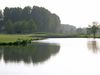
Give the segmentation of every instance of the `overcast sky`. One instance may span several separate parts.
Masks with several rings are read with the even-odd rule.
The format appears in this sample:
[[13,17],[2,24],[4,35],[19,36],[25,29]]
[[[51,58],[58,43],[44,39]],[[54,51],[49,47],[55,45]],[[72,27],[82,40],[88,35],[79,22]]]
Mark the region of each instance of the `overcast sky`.
[[96,21],[100,22],[100,0],[0,0],[0,9],[4,9],[6,6],[9,7],[20,7],[29,6],[33,6],[35,5],[44,7],[53,13],[55,13],[60,17],[62,25],[63,24],[69,24],[79,27],[84,27],[88,26],[88,23],[89,25],[92,21]]

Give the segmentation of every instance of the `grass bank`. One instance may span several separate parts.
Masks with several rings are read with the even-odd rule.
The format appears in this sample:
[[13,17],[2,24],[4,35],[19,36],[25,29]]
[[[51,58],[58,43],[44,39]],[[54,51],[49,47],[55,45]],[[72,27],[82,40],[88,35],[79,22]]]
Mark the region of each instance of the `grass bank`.
[[27,43],[31,43],[32,40],[38,40],[42,38],[39,37],[32,37],[32,35],[30,34],[26,35],[16,34],[0,34],[0,45],[26,45]]
[[[62,34],[58,33],[59,34],[55,33],[41,33],[43,34],[39,33],[41,34],[37,33],[39,34],[33,34],[30,36],[34,37],[47,38],[94,38],[93,35],[81,34],[70,34],[72,35],[68,34],[70,35],[66,34]],[[100,35],[96,35],[95,38],[100,38]]]
[[[26,34],[28,35],[20,34],[0,34],[0,45],[26,45],[27,43],[31,43],[32,40],[37,40],[47,38],[93,38],[93,36],[91,35],[72,35],[58,34],[54,34],[50,33],[52,34],[48,33],[50,34],[46,33],[38,33],[36,34]],[[96,38],[100,38],[100,35],[97,35]]]
[[18,40],[26,40],[37,39],[35,37],[33,38],[29,36],[31,35],[22,35],[10,34],[0,34],[0,43],[5,43],[14,42]]

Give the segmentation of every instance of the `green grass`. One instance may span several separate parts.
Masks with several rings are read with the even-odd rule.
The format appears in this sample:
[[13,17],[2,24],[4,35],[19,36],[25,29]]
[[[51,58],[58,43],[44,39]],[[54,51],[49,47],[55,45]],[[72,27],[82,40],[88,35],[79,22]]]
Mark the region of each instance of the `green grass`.
[[50,34],[46,33],[38,33],[36,34],[25,34],[27,35],[21,34],[0,34],[0,43],[4,43],[15,42],[19,40],[19,39],[22,40],[32,40],[30,39],[35,40],[43,39],[48,36],[63,36],[60,34],[52,34],[48,33]]
[[34,38],[29,36],[32,36],[30,35],[23,35],[11,34],[0,34],[0,43],[5,43],[14,42],[18,40],[18,39],[23,40],[37,39],[34,37]]
[[[65,37],[68,38],[66,37],[73,38],[71,37],[76,38],[93,38],[92,34],[91,36],[87,35],[77,35],[69,36],[62,34],[52,34],[48,33],[50,34],[44,33],[40,34],[38,33],[36,34],[26,34],[28,35],[20,34],[0,34],[0,43],[4,43],[15,42],[19,40],[19,39],[22,40],[32,40],[30,39],[35,40],[37,40],[50,37]],[[100,38],[100,35],[96,35],[97,38]]]

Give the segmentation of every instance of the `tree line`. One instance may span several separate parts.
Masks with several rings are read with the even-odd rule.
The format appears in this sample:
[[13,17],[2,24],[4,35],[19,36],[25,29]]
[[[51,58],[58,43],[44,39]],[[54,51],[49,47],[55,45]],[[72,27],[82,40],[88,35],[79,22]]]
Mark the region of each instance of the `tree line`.
[[60,20],[59,16],[56,16],[58,15],[52,13],[48,10],[42,7],[35,6],[31,7],[29,6],[24,7],[23,9],[19,7],[9,8],[10,7],[5,7],[4,11],[2,11],[4,12],[0,11],[0,33],[4,33],[17,34],[25,34],[30,33],[45,32],[56,33],[58,31],[60,24]]

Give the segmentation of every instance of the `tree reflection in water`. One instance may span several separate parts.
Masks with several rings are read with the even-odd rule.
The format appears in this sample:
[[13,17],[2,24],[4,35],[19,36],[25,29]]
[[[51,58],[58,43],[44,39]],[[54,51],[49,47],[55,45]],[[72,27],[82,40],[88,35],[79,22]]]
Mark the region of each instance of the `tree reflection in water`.
[[5,63],[12,62],[17,62],[17,63],[21,61],[23,61],[25,63],[32,63],[30,62],[37,64],[35,63],[39,63],[45,61],[49,58],[50,58],[50,56],[54,55],[59,52],[60,46],[56,44],[52,44],[42,43],[34,43],[34,44],[27,46],[0,46],[0,58],[3,57],[3,61],[4,59]]
[[99,42],[94,39],[95,40],[89,41],[88,42],[88,49],[93,51],[94,53],[98,53],[96,52],[100,51]]

